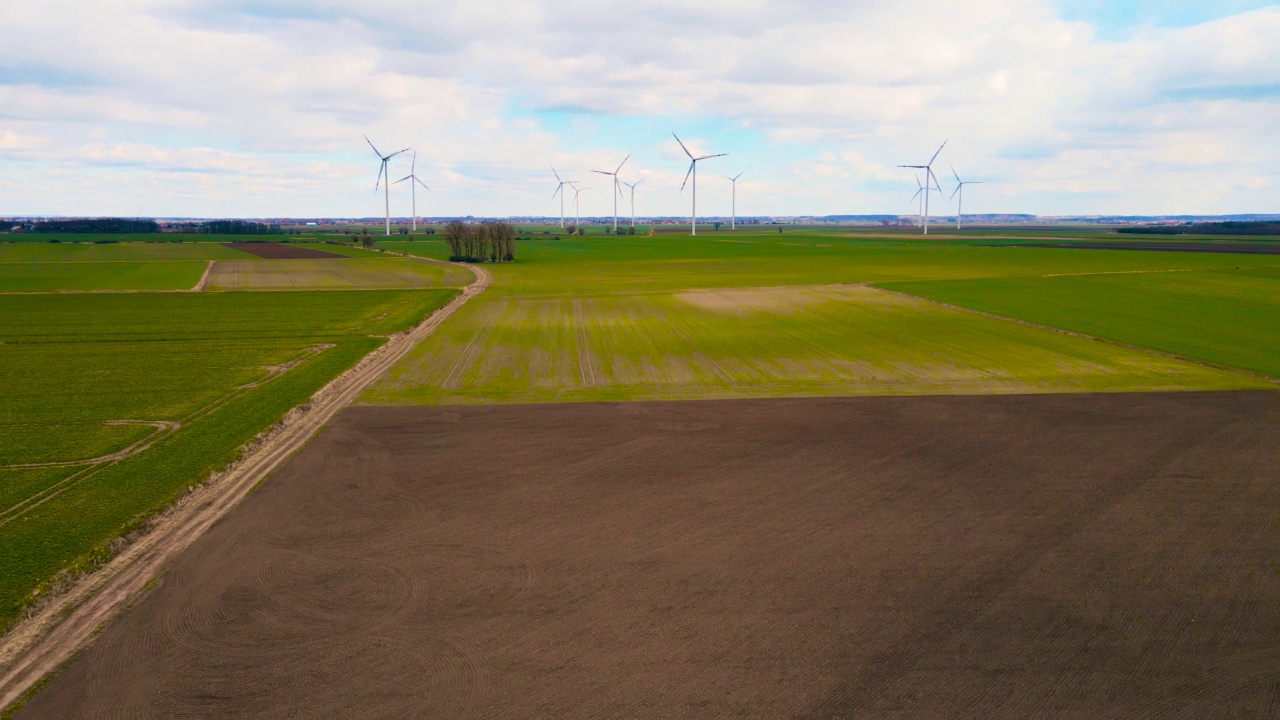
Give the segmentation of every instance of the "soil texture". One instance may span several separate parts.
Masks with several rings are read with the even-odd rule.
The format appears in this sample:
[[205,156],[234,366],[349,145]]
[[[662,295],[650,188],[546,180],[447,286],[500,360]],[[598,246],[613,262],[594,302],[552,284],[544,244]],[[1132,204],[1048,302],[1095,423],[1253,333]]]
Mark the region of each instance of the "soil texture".
[[270,242],[240,242],[238,243],[223,243],[224,246],[262,258],[267,259],[346,259],[348,256],[313,249]]
[[1280,395],[1270,392],[763,400],[517,406],[350,408],[235,510],[190,546],[152,590],[115,620],[19,712],[19,718],[157,717],[570,718],[688,717],[1093,718],[1275,717],[1280,706],[1280,617]]

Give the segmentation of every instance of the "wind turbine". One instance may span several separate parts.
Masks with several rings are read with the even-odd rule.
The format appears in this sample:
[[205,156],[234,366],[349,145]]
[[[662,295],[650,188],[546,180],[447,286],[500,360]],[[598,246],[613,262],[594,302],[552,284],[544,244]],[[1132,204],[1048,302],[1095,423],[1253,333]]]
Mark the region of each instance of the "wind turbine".
[[[375,194],[380,184],[384,189],[386,212],[386,235],[390,237],[389,206],[389,160],[397,155],[409,150],[411,148],[406,148],[389,155],[383,155],[365,135],[364,138],[369,145],[380,159],[381,163],[378,178],[375,184]],[[386,178],[384,182],[384,174]]]
[[984,184],[980,181],[961,181],[953,166],[951,168],[954,176],[957,182],[956,188],[951,197],[954,198],[959,194],[959,200],[957,212],[957,230],[961,229],[962,210],[963,196],[962,189],[964,185],[971,184]]
[[736,176],[731,177],[725,176],[725,178],[730,180],[732,185],[732,205],[731,226],[731,230],[736,229],[736,180],[742,176],[749,168],[745,169]]
[[562,230],[565,227],[564,220],[564,197],[563,186],[568,185],[573,186],[577,181],[566,181],[562,180],[553,166],[552,167],[553,172],[558,182],[557,190],[553,192],[552,199],[554,200],[558,193],[561,197],[561,217],[560,226]]
[[411,173],[407,176],[396,181],[392,184],[398,184],[407,180],[411,181],[410,183],[411,191],[413,216],[412,221],[412,230],[416,233],[416,221],[417,217],[416,210],[416,190],[415,183],[430,191],[430,188],[423,183],[415,174],[416,164],[416,152],[415,150],[411,164]]
[[575,205],[575,230],[580,228],[579,211],[579,196],[582,191],[588,190],[591,188],[579,188],[574,184],[573,188],[575,192],[574,207]]
[[696,236],[696,165],[699,161],[717,157],[725,156],[728,154],[716,154],[703,156],[695,158],[684,144],[673,132],[673,135],[691,161],[691,164],[681,188],[681,193],[692,175],[693,180],[692,195],[691,235]]
[[618,173],[629,158],[629,153],[613,172],[594,170],[592,171],[603,175],[611,176],[613,181],[612,183],[613,187],[616,192],[613,199],[614,203],[614,223],[613,230],[616,235],[618,224],[618,212],[617,205],[618,197],[622,194],[619,186]]
[[627,183],[622,180],[622,184],[627,186],[630,190],[631,210],[631,227],[634,228],[636,224],[635,221],[635,214],[634,195],[635,187],[642,183],[645,178],[642,178],[634,183]]
[[925,186],[921,185],[918,173],[914,175],[918,188],[917,192],[913,195],[912,200],[917,201],[918,209],[917,220],[918,224],[922,223],[924,203],[924,194],[932,189],[926,190]]
[[941,191],[940,184],[937,183],[937,179],[931,168],[947,141],[944,141],[930,160],[928,164],[924,165],[900,165],[897,167],[919,169],[926,169],[924,200],[923,234],[928,235],[929,208],[928,189],[931,178],[940,193]]

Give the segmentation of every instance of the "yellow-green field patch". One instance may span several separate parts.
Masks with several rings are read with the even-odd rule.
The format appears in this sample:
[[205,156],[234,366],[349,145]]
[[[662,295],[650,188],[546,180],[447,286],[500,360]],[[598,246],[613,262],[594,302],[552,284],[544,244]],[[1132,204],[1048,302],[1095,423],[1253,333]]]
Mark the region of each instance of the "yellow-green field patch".
[[224,261],[215,263],[207,284],[207,290],[322,289],[375,289],[463,287],[474,278],[466,269],[442,263],[388,256],[371,258]]
[[567,297],[483,297],[469,304],[430,341],[419,346],[364,396],[363,403],[435,404],[784,396],[1144,391],[1270,387],[1264,381],[1163,356],[968,313],[862,286],[812,286]]

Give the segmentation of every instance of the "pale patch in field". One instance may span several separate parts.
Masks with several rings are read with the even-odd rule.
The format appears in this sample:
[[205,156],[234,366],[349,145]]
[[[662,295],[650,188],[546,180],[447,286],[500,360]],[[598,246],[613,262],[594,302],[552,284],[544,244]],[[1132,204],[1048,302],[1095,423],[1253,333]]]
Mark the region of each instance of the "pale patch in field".
[[912,301],[866,286],[856,285],[830,285],[824,286],[782,287],[700,290],[675,293],[674,297],[686,303],[721,314],[745,316],[756,313],[769,313],[787,315],[798,313],[812,307],[837,302],[856,303],[881,307],[906,305]]

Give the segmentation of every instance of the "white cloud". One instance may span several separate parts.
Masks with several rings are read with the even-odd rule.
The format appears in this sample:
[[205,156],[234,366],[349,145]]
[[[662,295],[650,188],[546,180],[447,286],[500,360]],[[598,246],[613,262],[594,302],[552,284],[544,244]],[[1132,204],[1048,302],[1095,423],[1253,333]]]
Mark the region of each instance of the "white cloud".
[[[924,159],[943,138],[953,138],[941,160],[969,177],[998,181],[965,198],[968,210],[1052,213],[1249,211],[1276,207],[1280,97],[1280,9],[1269,8],[1184,28],[1141,30],[1123,42],[1100,41],[1090,24],[1060,19],[1051,0],[1002,0],[829,3],[812,0],[687,3],[668,0],[541,2],[364,0],[248,2],[129,0],[99,6],[75,0],[0,5],[0,25],[11,30],[0,50],[0,172],[40,182],[7,184],[0,213],[138,212],[145,214],[358,215],[378,212],[367,191],[378,166],[360,140],[362,131],[385,146],[415,144],[421,175],[441,178],[425,205],[427,214],[552,213],[548,163],[574,175],[610,166],[631,150],[630,172],[650,176],[645,212],[683,214],[688,199],[677,193],[687,159],[662,127],[694,126],[683,139],[695,153],[733,152],[729,163],[754,166],[745,212],[899,212],[914,189],[910,174],[892,166]],[[728,189],[708,181],[705,191],[711,213]],[[173,174],[201,178],[197,183],[173,183]]]

